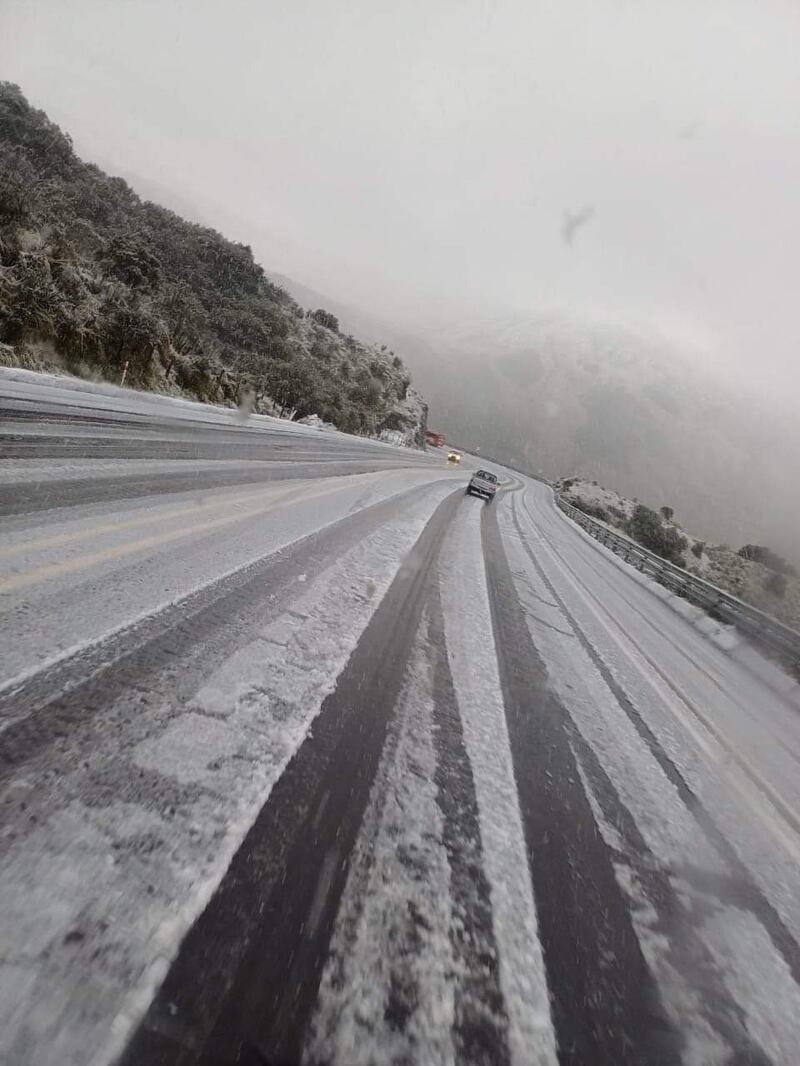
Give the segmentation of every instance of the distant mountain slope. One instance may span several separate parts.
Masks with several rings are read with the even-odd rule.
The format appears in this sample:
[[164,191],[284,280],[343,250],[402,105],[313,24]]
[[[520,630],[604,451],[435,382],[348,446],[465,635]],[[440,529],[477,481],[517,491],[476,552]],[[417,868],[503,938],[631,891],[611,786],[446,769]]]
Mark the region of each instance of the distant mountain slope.
[[421,321],[412,328],[393,325],[303,287],[288,278],[279,280],[301,304],[330,307],[347,326],[402,353],[429,401],[431,425],[462,446],[551,478],[577,469],[632,496],[665,501],[676,507],[702,536],[736,542],[755,537],[773,544],[800,563],[800,480],[794,472],[800,449],[800,418],[775,410],[762,398],[737,391],[722,375],[703,373],[682,353],[620,328],[568,321],[557,315],[492,316],[482,320],[449,321],[436,329]]
[[576,469],[629,495],[657,499],[675,506],[697,532],[707,537],[737,542],[754,537],[774,543],[796,560],[800,554],[800,482],[795,473],[800,447],[800,420],[787,409],[779,412],[763,398],[737,392],[722,375],[703,374],[676,352],[624,331],[540,317],[466,330],[438,340],[441,358],[419,378],[431,403],[432,419],[458,441],[552,478]]
[[119,380],[124,368],[128,381],[141,387],[183,390],[206,400],[238,402],[249,392],[261,409],[294,408],[300,416],[315,413],[345,430],[372,433],[396,429],[423,440],[426,411],[399,356],[341,333],[333,315],[307,316],[286,291],[269,281],[247,246],[229,241],[212,229],[186,221],[168,209],[140,199],[126,182],[78,159],[69,138],[40,111],[31,108],[18,87],[0,82],[0,343],[0,359],[32,366],[55,362],[78,373],[100,373]]

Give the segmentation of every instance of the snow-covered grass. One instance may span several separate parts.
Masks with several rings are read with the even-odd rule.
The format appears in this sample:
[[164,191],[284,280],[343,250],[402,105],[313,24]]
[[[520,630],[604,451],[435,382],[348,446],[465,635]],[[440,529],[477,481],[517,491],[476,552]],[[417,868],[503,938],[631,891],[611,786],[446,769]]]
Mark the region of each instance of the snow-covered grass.
[[594,508],[599,508],[606,512],[605,522],[619,527],[632,516],[636,501],[628,500],[615,491],[601,486],[596,482],[577,477],[569,477],[556,483],[555,488],[566,500],[575,506],[585,503]]

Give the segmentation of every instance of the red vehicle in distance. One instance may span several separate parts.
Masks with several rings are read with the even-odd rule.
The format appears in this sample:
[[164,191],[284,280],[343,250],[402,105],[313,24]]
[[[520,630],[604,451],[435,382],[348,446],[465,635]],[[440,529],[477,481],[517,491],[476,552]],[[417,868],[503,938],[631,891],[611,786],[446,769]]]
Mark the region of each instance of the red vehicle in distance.
[[430,430],[426,430],[426,442],[431,446],[439,448],[445,446],[445,436]]

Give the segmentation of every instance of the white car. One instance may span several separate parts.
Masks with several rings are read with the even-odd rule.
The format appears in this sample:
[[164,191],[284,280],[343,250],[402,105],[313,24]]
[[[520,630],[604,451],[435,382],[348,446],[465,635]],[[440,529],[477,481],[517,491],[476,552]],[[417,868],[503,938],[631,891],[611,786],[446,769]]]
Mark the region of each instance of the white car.
[[494,499],[498,486],[498,478],[492,473],[482,469],[475,472],[472,476],[466,490],[466,495],[476,495],[482,497],[489,503]]

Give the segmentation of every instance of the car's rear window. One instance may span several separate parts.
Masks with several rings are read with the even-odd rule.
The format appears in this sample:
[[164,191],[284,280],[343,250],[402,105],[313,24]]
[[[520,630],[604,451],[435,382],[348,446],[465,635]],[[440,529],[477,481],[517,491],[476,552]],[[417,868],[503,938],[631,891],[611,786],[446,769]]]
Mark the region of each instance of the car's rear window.
[[478,470],[475,476],[496,483],[497,479],[495,475],[489,472],[482,470]]

